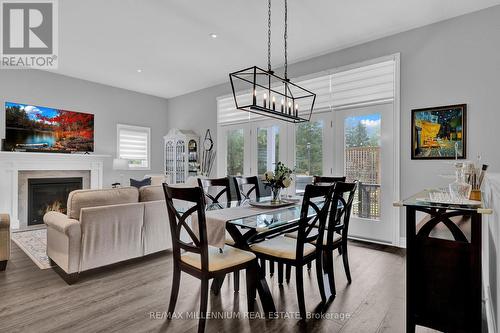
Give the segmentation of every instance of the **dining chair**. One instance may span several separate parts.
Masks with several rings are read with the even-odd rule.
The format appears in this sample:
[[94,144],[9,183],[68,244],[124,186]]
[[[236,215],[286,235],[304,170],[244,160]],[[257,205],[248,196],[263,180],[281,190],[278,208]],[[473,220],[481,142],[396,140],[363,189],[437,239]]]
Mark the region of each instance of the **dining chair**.
[[313,184],[316,185],[332,185],[337,182],[344,182],[346,181],[346,177],[345,176],[339,177],[319,176],[314,176],[313,179]]
[[[316,186],[310,184],[306,186],[299,219],[297,227],[298,237],[295,239],[282,236],[264,240],[258,243],[251,245],[251,250],[256,254],[259,259],[271,260],[283,265],[294,266],[296,274],[296,288],[300,314],[303,319],[306,318],[304,294],[303,273],[303,267],[308,263],[316,260],[318,284],[322,301],[326,302],[327,299],[323,277],[321,252],[317,251],[317,247],[311,243],[319,238],[322,242],[322,234],[324,230],[333,189],[333,186]],[[318,232],[312,232],[318,222],[319,224]],[[323,205],[320,209],[317,203],[317,197]],[[316,214],[310,214],[311,210]]]
[[[234,183],[236,190],[236,196],[238,201],[249,199],[252,192],[255,192],[255,198],[260,200],[261,194],[259,186],[259,181],[257,176],[243,177],[238,176],[233,178],[234,179]],[[274,262],[270,261],[269,264],[269,270],[271,278],[274,274]],[[262,259],[260,262],[261,267],[265,276],[265,272],[267,264],[265,260]],[[247,190],[243,188],[247,185]],[[229,241],[228,237],[226,237],[226,241]]]
[[[225,194],[225,202],[230,202],[231,200],[230,185],[229,178],[225,177],[224,178],[204,179],[198,178],[198,184],[200,188],[202,188],[206,199],[208,199],[211,201],[208,203],[220,203],[223,195]],[[216,188],[216,190],[220,189],[220,191],[213,195],[209,192],[211,188]]]
[[[345,182],[346,178],[345,176],[338,177],[322,176],[313,176],[313,185],[324,185],[329,186],[333,185],[337,182]],[[290,280],[291,270],[291,267],[287,266],[286,269],[286,278],[287,284]],[[283,279],[282,275],[278,274],[278,283],[281,284],[283,283]],[[310,270],[312,269],[311,263],[307,263],[307,269]],[[286,234],[289,236],[296,238],[296,233],[294,234]],[[278,270],[281,271],[284,269],[282,267],[278,267]]]
[[[246,199],[250,199],[250,196],[253,191],[257,200],[261,197],[259,185],[259,181],[257,176],[251,176],[249,177],[234,177],[234,183],[236,190],[236,196],[238,201]],[[244,190],[244,186],[248,185],[248,190]]]
[[[230,182],[228,177],[223,178],[208,179],[204,179],[198,178],[198,185],[203,191],[205,198],[209,200],[209,203],[220,203],[223,198],[224,193],[226,202],[231,202]],[[239,293],[239,285],[240,275],[238,270],[233,273],[234,287],[234,291]],[[225,243],[231,246],[235,244],[235,243],[231,236],[226,231]],[[213,195],[209,193],[210,188],[216,188],[217,194]],[[212,290],[216,294],[219,292],[219,288],[214,284]]]
[[[163,184],[166,201],[173,246],[173,279],[169,306],[167,314],[169,319],[174,312],[179,292],[182,271],[201,280],[200,310],[198,332],[204,332],[207,308],[209,285],[209,279],[222,278],[228,273],[246,269],[248,311],[253,313],[257,287],[257,277],[259,273],[259,268],[255,254],[226,245],[223,250],[208,245],[205,215],[205,200],[203,190],[199,188],[176,188]],[[181,214],[174,205],[174,199],[193,205]],[[192,214],[197,214],[198,224],[197,235],[188,223],[188,219]],[[181,240],[181,230],[185,231],[190,241]]]
[[346,276],[349,284],[352,282],[349,265],[347,245],[349,224],[352,207],[353,202],[358,185],[358,181],[351,183],[339,182],[335,183],[334,188],[330,212],[323,239],[323,243],[313,243],[317,245],[324,254],[324,268],[328,276],[331,290],[335,292],[335,286],[333,266],[333,252],[337,249],[342,249],[339,252],[342,256]]

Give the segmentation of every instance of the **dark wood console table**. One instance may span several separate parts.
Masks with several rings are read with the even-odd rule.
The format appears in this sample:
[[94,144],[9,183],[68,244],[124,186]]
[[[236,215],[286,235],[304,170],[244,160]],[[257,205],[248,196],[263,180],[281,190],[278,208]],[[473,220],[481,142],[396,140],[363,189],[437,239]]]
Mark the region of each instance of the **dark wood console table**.
[[[407,245],[406,274],[406,332],[415,332],[415,326],[420,325],[446,332],[481,332],[482,299],[481,254],[482,214],[492,213],[490,209],[461,205],[434,204],[420,200],[428,197],[428,193],[422,192],[396,205],[406,207]],[[425,218],[417,224],[417,212],[425,213]]]

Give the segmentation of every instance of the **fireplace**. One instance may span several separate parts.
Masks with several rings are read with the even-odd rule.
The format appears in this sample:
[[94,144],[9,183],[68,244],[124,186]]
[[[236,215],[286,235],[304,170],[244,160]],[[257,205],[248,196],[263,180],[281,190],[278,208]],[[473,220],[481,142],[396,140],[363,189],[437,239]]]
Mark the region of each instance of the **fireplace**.
[[70,178],[32,178],[28,179],[28,226],[30,225],[43,224],[43,217],[46,212],[51,211],[58,211],[65,214],[66,212],[67,199],[70,192],[78,189],[82,189],[83,183],[83,177],[72,177]]

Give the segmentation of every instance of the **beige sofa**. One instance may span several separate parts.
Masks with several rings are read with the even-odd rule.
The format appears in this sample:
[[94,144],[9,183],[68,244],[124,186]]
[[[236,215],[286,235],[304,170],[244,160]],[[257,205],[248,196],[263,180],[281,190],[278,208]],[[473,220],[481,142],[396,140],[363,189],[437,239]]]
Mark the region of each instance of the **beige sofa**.
[[0,214],[0,271],[5,271],[7,263],[10,258],[10,220],[9,215],[5,214]]
[[56,266],[56,269],[70,285],[77,279],[80,272],[143,256],[171,248],[171,238],[163,190],[161,186],[146,186],[138,190],[132,187],[97,190],[78,190],[70,193],[67,204],[67,215],[57,212],[49,212],[44,217],[44,221],[47,226],[47,255]]

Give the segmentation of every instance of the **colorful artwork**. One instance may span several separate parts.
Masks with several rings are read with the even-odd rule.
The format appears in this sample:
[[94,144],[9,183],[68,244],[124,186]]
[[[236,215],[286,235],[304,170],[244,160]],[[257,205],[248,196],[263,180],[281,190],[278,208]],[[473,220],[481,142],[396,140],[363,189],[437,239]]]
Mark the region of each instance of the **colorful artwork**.
[[466,159],[466,104],[459,105],[455,105],[412,110],[412,159]]
[[8,102],[6,104],[6,134],[2,149],[5,151],[31,151],[54,152],[89,152],[93,151],[94,145],[94,115],[90,114],[56,109]]

